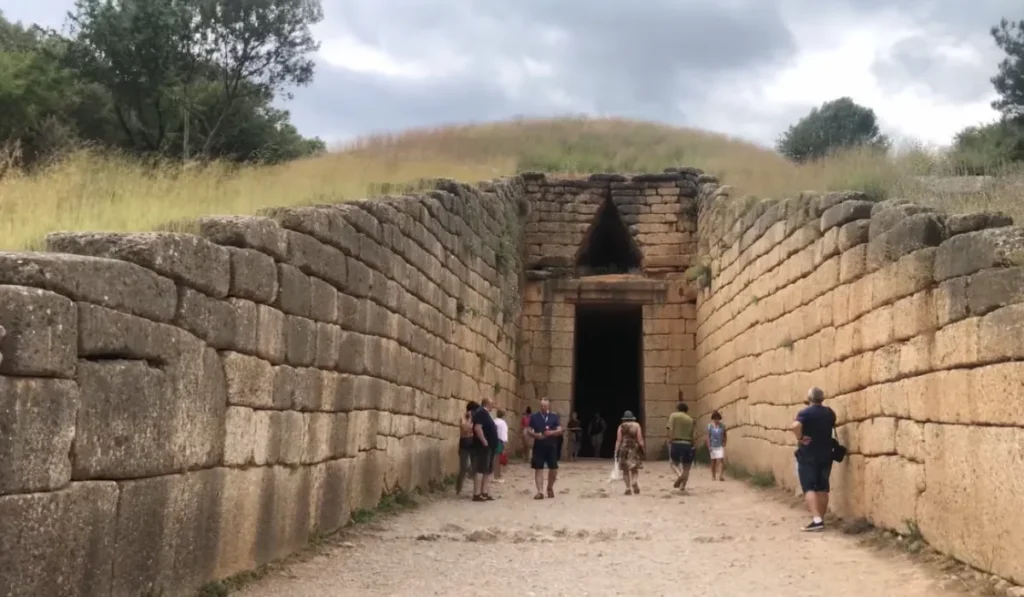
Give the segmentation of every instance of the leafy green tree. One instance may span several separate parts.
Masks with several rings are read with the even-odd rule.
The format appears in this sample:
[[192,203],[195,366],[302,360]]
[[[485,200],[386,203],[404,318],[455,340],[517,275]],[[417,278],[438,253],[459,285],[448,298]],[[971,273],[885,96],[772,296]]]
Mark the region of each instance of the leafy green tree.
[[1006,53],[1006,57],[999,63],[997,74],[990,79],[1000,97],[992,103],[993,107],[1001,112],[1004,118],[1013,119],[1024,117],[1024,21],[1016,22],[1011,22],[1004,18],[1000,21],[999,25],[992,27],[991,33],[997,45]]
[[821,158],[837,150],[855,147],[868,147],[886,151],[890,145],[889,139],[880,133],[876,116],[873,110],[856,104],[850,97],[843,97],[822,104],[789,128],[779,139],[776,144],[776,151],[795,161],[800,162]]

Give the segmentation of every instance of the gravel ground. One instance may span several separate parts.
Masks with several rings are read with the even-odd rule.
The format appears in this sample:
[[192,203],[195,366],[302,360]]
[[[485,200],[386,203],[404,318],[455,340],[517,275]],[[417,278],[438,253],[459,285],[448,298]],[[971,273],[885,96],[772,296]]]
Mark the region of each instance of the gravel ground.
[[672,489],[667,462],[648,463],[640,481],[642,494],[625,497],[621,482],[608,483],[609,461],[583,461],[563,464],[554,500],[533,501],[532,472],[522,463],[513,463],[506,472],[506,483],[495,485],[496,502],[478,503],[448,495],[411,512],[361,527],[328,553],[287,567],[238,592],[243,597],[395,597],[505,595],[520,597],[561,596],[796,596],[944,597],[959,595],[939,587],[933,574],[908,559],[863,548],[835,529],[817,534],[800,533],[806,515],[737,481],[712,482],[706,469],[695,469],[687,495]]

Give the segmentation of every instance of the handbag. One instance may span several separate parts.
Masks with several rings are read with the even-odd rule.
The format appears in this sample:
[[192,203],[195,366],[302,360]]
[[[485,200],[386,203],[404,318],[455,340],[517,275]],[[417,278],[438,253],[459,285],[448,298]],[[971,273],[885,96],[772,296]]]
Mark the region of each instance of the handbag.
[[833,461],[839,463],[843,461],[847,453],[847,448],[840,443],[836,437],[832,437],[832,443],[831,456]]
[[613,468],[607,481],[610,482],[621,480],[622,474],[619,464],[618,456],[617,453],[614,459]]

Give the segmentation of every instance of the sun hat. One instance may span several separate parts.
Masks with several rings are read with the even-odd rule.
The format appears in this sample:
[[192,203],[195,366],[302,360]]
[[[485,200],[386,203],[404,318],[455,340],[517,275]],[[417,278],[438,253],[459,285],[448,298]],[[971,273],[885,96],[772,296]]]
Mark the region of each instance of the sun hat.
[[624,421],[636,421],[636,418],[630,410],[628,410],[624,412],[622,419]]

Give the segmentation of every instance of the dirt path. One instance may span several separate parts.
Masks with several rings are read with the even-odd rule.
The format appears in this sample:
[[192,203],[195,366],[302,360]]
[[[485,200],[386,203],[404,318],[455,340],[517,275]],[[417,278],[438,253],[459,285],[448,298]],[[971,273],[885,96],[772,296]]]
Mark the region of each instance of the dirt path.
[[[900,557],[871,552],[833,529],[817,535],[798,532],[806,521],[803,513],[761,495],[738,481],[711,482],[706,469],[696,470],[687,496],[672,490],[666,462],[649,463],[641,479],[642,495],[626,497],[621,483],[607,484],[608,462],[563,463],[555,500],[533,501],[532,474],[523,464],[513,464],[505,482],[493,493],[501,499],[487,504],[447,496],[413,512],[362,528],[344,547],[276,573],[238,593],[244,597],[419,597],[433,595],[595,596],[630,595],[657,596],[853,596],[948,597],[956,594],[939,588],[929,572]],[[475,579],[484,579],[487,589],[482,592],[468,584]]]

